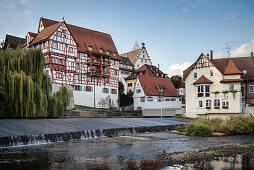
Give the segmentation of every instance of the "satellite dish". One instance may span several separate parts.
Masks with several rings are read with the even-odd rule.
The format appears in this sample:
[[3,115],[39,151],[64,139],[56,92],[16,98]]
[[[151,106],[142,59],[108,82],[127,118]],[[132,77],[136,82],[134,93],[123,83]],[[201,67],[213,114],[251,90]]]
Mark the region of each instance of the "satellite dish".
[[245,70],[243,70],[243,74],[247,74],[247,71]]

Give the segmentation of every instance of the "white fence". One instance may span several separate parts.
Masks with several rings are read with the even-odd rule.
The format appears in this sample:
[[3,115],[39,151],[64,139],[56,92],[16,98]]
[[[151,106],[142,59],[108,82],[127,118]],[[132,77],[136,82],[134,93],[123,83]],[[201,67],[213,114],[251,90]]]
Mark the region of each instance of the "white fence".
[[171,117],[176,115],[176,112],[179,113],[179,109],[175,108],[164,108],[160,109],[142,109],[142,115],[145,117]]

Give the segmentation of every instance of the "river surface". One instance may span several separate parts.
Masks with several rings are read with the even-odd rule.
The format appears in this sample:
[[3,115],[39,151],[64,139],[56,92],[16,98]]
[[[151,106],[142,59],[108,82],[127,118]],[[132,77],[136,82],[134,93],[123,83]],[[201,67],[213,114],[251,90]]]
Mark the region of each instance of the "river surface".
[[212,160],[200,162],[195,165],[171,166],[161,166],[160,162],[158,161],[157,156],[163,153],[169,153],[204,149],[221,145],[237,143],[244,144],[254,142],[254,134],[237,136],[213,137],[207,138],[189,137],[179,134],[168,132],[162,132],[158,133],[151,133],[137,134],[130,136],[108,138],[92,139],[80,141],[56,143],[41,145],[17,147],[5,148],[0,148],[0,169],[81,169],[134,169],[212,169],[213,165],[221,165],[222,169],[239,169],[247,160],[248,169],[254,168],[254,156],[250,155],[238,155],[237,157],[229,158],[216,158]]

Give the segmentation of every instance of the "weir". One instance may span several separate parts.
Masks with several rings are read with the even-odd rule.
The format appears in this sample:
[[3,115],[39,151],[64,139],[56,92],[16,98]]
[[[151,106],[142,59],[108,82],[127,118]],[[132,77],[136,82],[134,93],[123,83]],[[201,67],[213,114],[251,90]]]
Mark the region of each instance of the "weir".
[[119,128],[101,129],[91,130],[77,131],[73,132],[57,133],[48,134],[32,135],[12,136],[0,137],[0,148],[12,147],[19,146],[25,146],[41,144],[46,144],[58,142],[61,142],[76,141],[89,139],[105,137],[120,136],[124,134],[132,134],[150,132],[159,132],[167,130],[172,130],[176,128],[180,127],[184,124],[177,124],[179,125],[175,125],[153,126],[143,126],[139,127]]

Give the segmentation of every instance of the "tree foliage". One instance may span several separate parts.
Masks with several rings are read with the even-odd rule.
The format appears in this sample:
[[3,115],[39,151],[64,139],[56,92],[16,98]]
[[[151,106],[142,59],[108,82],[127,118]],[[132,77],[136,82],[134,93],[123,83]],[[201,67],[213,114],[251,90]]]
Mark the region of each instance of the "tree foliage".
[[125,95],[124,92],[124,87],[123,83],[119,81],[119,87],[120,101],[120,107],[124,106],[128,106],[132,104],[133,104],[133,99],[131,95]]
[[176,89],[180,88],[181,86],[182,81],[182,77],[178,75],[175,75],[170,78],[172,82]]
[[[56,94],[52,96],[52,86],[49,77],[45,74],[44,69],[45,66],[44,61],[44,57],[40,49],[23,49],[20,48],[13,50],[14,49],[0,50],[0,117],[43,117],[50,116],[51,112],[50,107],[56,109],[55,106],[62,106],[57,108],[58,110],[58,115],[59,115],[60,108],[63,113],[63,105],[67,103],[66,98],[62,98]],[[51,104],[55,102],[55,105]]]

